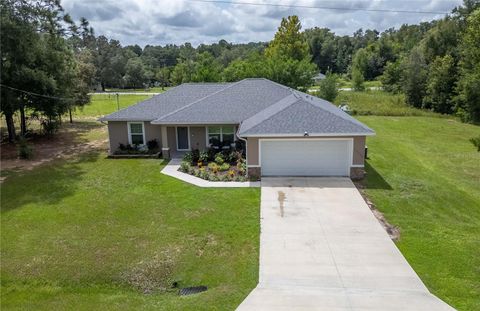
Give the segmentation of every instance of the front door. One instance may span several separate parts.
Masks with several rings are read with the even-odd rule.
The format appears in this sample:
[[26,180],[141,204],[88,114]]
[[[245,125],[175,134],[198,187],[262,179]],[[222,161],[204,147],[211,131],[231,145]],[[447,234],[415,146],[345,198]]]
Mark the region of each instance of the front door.
[[189,131],[188,127],[177,127],[177,150],[181,151],[188,150],[190,149],[189,142]]

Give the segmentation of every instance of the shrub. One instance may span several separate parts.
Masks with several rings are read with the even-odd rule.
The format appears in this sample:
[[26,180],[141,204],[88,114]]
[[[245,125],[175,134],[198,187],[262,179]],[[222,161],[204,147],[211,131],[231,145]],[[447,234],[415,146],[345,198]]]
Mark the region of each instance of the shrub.
[[336,75],[331,73],[332,72],[328,72],[325,79],[320,82],[320,88],[318,94],[319,97],[331,102],[333,102],[336,98],[338,94],[337,83],[337,77]]
[[159,147],[158,141],[155,139],[148,141],[147,144],[148,151],[152,152],[153,153],[158,151]]
[[28,144],[26,139],[23,137],[21,137],[19,141],[18,152],[19,157],[22,159],[31,159],[33,156],[33,148]]
[[209,172],[203,167],[199,169],[199,176],[197,176],[203,179],[207,179],[208,181],[209,176]]
[[193,160],[192,164],[195,163],[197,163],[199,161],[200,151],[197,149],[193,149],[191,153],[192,153],[192,162]]
[[216,163],[212,162],[208,164],[208,166],[211,171],[216,174],[216,172],[217,174],[219,170],[219,166]]
[[246,170],[246,162],[242,161],[241,162],[237,162],[237,168],[239,172],[243,175],[245,174]]
[[180,165],[180,171],[182,172],[189,173],[190,171],[191,166],[188,162],[184,161],[182,161]]
[[208,175],[206,179],[212,181],[219,181],[220,179],[220,177],[218,175],[212,173],[208,174]]
[[54,119],[43,119],[40,121],[44,134],[49,136],[55,134],[58,130],[59,129],[61,124],[60,120]]
[[189,162],[187,163],[192,164],[194,163],[193,159],[193,155],[192,152],[186,152],[184,155],[182,160],[185,162]]
[[480,136],[476,136],[478,137],[471,138],[469,141],[476,147],[478,152],[480,152]]
[[234,151],[230,151],[226,150],[228,151],[223,151],[222,154],[225,161],[225,162],[230,163],[234,162],[236,159],[236,153]]
[[219,165],[223,164],[225,161],[224,157],[222,153],[217,153],[215,157],[215,162]]
[[230,165],[228,163],[224,163],[220,165],[219,168],[220,171],[226,171],[230,169]]
[[199,156],[199,160],[205,163],[208,162],[210,157],[209,156],[209,152],[207,151],[204,151],[200,152]]

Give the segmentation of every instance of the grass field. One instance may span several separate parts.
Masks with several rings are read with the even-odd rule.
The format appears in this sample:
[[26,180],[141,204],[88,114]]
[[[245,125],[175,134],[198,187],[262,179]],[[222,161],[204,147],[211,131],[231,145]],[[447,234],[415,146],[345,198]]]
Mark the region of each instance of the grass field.
[[461,123],[451,119],[423,117],[389,117],[365,116],[358,118],[377,131],[377,136],[368,139],[369,157],[367,168],[367,195],[385,215],[389,222],[399,226],[401,230],[401,240],[396,244],[431,291],[459,310],[480,310],[480,154],[467,139],[480,135],[480,127]]
[[74,118],[99,117],[127,107],[150,97],[151,96],[145,95],[124,95],[118,96],[118,106],[117,103],[117,99],[115,95],[100,94],[91,95],[91,102],[83,108],[77,110],[74,114]]
[[[160,174],[162,160],[107,160],[104,154],[88,154],[71,161],[59,161],[22,173],[12,173],[2,186],[1,207],[1,259],[1,310],[70,310],[136,310],[140,309],[171,310],[233,310],[256,284],[258,276],[259,190],[252,188],[226,189],[207,189],[199,188]],[[198,295],[179,298],[176,289],[169,289],[175,280],[182,286],[208,285],[209,291]],[[165,291],[151,290],[160,287],[168,287]]]
[[373,90],[362,92],[348,91],[340,91],[335,101],[336,104],[348,104],[353,112],[354,114],[363,115],[392,116],[427,116],[438,117],[441,115],[425,110],[417,109],[407,105],[403,95],[393,95],[383,91]]
[[130,89],[112,88],[108,88],[104,90],[107,92],[144,92],[161,93],[169,89],[171,87],[164,87],[166,88],[158,87],[151,87],[151,88],[144,89],[146,88]]

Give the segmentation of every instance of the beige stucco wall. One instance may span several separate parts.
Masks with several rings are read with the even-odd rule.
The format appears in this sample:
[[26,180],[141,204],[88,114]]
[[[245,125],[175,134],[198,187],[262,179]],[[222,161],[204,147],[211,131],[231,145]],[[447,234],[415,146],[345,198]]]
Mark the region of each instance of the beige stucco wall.
[[161,126],[159,125],[153,125],[149,122],[144,122],[145,134],[145,138],[146,142],[145,143],[151,140],[156,139],[158,143],[159,147],[160,146],[162,145]]
[[204,126],[194,126],[190,127],[190,143],[191,149],[197,149],[201,150],[201,151],[206,149],[206,127]]
[[127,122],[111,121],[108,124],[109,141],[110,153],[112,153],[116,151],[117,150],[120,143],[124,144],[128,144],[128,137]]
[[[353,151],[353,165],[364,165],[364,153],[366,137],[364,136],[349,137],[353,139],[354,144]],[[259,165],[259,138],[253,137],[249,137],[251,138],[247,138],[247,165]],[[270,139],[296,139],[291,137],[267,137]],[[326,138],[349,138],[347,137],[323,137]],[[323,138],[321,137],[310,137],[313,138]]]
[[[109,141],[110,153],[112,153],[117,150],[120,143],[124,144],[128,144],[128,130],[126,121],[109,121],[108,124]],[[144,122],[145,136],[145,143],[156,138],[161,147],[161,127],[158,125],[153,125],[149,122]]]

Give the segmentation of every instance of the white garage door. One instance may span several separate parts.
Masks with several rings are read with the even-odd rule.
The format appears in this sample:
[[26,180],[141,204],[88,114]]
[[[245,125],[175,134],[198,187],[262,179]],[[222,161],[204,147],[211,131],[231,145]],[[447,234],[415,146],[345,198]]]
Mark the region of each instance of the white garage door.
[[260,146],[261,170],[263,176],[349,176],[352,153],[352,140],[325,140],[305,139],[303,140],[260,140]]

